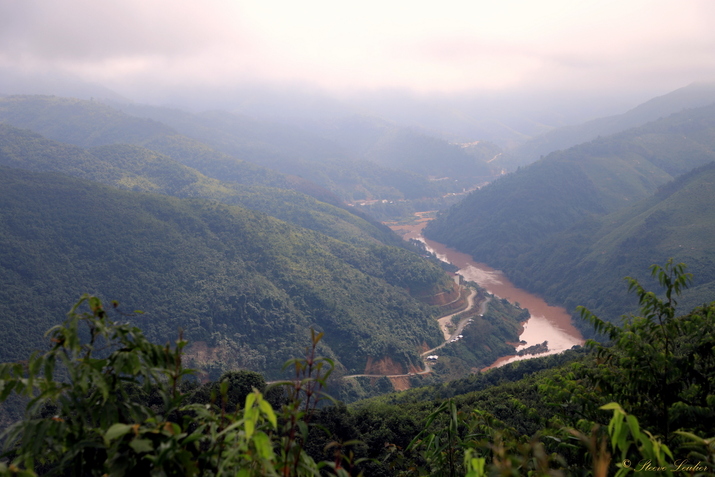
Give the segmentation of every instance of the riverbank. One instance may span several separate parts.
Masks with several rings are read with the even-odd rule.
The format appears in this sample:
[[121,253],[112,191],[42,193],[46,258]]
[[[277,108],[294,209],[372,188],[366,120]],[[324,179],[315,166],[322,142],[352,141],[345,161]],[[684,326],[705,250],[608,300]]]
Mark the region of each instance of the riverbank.
[[[548,305],[542,298],[514,286],[503,273],[484,264],[476,262],[468,255],[449,248],[437,242],[422,237],[422,229],[431,218],[429,212],[416,213],[416,220],[410,224],[386,224],[406,240],[413,239],[422,241],[430,251],[442,260],[453,264],[459,268],[458,272],[465,280],[474,282],[497,297],[505,299],[522,308],[528,309],[530,317],[523,325],[523,329],[519,336],[520,342],[516,349],[516,355],[503,357],[484,369],[490,369],[513,361],[562,352],[577,345],[583,345],[584,340],[579,330],[573,326],[570,314],[563,308]],[[518,355],[519,351],[539,345],[548,340],[548,350],[540,353]]]

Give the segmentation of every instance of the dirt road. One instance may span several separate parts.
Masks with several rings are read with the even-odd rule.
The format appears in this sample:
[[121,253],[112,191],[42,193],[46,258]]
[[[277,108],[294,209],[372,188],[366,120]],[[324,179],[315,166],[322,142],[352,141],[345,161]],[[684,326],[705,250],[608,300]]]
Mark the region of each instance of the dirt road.
[[[470,289],[470,293],[467,299],[467,306],[464,310],[439,318],[438,321],[445,338],[445,342],[436,347],[419,354],[423,359],[424,370],[412,373],[391,375],[379,374],[356,374],[343,376],[343,378],[370,377],[380,377],[395,378],[426,374],[431,372],[431,364],[425,357],[432,354],[446,345],[452,342],[461,334],[463,330],[469,323],[469,317],[467,316],[460,320],[454,332],[450,333],[446,326],[455,315],[471,311],[475,305],[476,290]],[[488,298],[481,303],[479,314],[485,314],[490,297]],[[463,292],[469,288],[463,287]]]

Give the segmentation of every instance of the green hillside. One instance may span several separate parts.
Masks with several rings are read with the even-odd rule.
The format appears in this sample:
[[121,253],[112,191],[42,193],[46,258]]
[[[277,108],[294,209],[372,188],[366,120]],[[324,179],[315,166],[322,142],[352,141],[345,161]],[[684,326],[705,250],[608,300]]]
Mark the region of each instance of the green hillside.
[[537,136],[508,151],[495,162],[510,170],[529,164],[554,151],[565,149],[581,143],[591,141],[599,137],[615,134],[679,112],[685,109],[702,107],[715,103],[715,83],[702,82],[689,85],[659,97],[654,98],[622,114],[591,120],[586,123],[558,128]]
[[[378,198],[389,199],[431,197],[473,186],[479,178],[491,175],[491,170],[485,163],[489,158],[474,157],[458,146],[408,128],[401,127],[377,118],[356,116],[307,124],[301,129],[283,124],[266,122],[220,111],[192,114],[177,110],[140,105],[115,103],[116,107],[134,115],[151,118],[174,127],[181,133],[204,142],[219,150],[289,174],[301,175],[337,192],[347,200]],[[452,181],[436,184],[427,181],[425,176],[452,177]]]
[[220,112],[211,112],[198,115],[160,108],[124,106],[130,114],[97,102],[45,96],[11,96],[0,99],[0,121],[17,127],[30,129],[50,139],[85,147],[124,143],[138,145],[163,154],[210,177],[245,184],[294,189],[335,205],[342,201],[378,198],[397,199],[436,196],[453,190],[444,183],[434,183],[414,172],[383,167],[369,161],[349,158],[327,140],[279,125],[252,120]]
[[35,171],[54,171],[134,191],[161,193],[178,197],[200,197],[216,200],[231,205],[240,205],[325,234],[343,241],[355,243],[362,242],[370,243],[381,242],[394,245],[403,245],[402,241],[384,226],[373,221],[368,221],[344,209],[325,203],[293,190],[225,182],[210,178],[164,155],[139,146],[120,144],[93,147],[88,150],[46,139],[34,133],[0,124],[0,164]]
[[[117,474],[216,475],[216,469],[253,475],[318,475],[327,468],[331,475],[514,476],[629,475],[715,475],[713,387],[715,383],[715,302],[690,310],[675,303],[685,285],[682,266],[669,263],[658,270],[664,287],[650,290],[633,283],[642,305],[638,316],[618,327],[590,318],[593,325],[609,333],[611,345],[592,344],[557,355],[522,361],[446,383],[378,397],[348,405],[326,399],[328,361],[312,352],[294,362],[306,368],[306,380],[270,387],[260,374],[244,371],[226,373],[213,382],[198,383],[182,365],[182,342],[171,348],[146,341],[140,329],[112,320],[121,316],[94,297],[86,297],[65,323],[51,331],[52,349],[20,363],[0,365],[0,403],[14,406],[19,396],[35,396],[23,414],[19,405],[16,422],[7,419],[6,446],[0,466],[2,475],[44,475],[67,472],[96,475]],[[61,359],[71,380],[64,380],[54,372],[54,363]],[[76,331],[88,326],[93,339]],[[666,299],[656,299],[655,291],[665,292]],[[106,346],[98,351],[94,345],[100,340]]]
[[692,307],[710,301],[715,297],[715,243],[712,239],[715,234],[715,163],[710,163],[660,187],[654,195],[633,205],[602,217],[577,224],[569,230],[553,237],[516,259],[509,275],[515,282],[572,309],[578,305],[584,305],[608,319],[615,320],[626,310],[635,310],[637,303],[627,292],[623,285],[625,276],[631,275],[646,283],[651,283],[647,270],[652,263],[663,263],[669,258],[688,264],[688,271],[694,274],[695,282],[683,296],[683,306]]
[[[403,139],[405,129],[389,126],[384,121],[359,118],[331,121],[329,125],[312,132],[310,127],[300,129],[283,124],[261,121],[221,111],[215,111],[193,114],[178,110],[140,105],[116,103],[116,107],[130,114],[153,119],[172,126],[185,135],[201,141],[225,153],[240,157],[284,173],[309,179],[341,196],[344,200],[383,199],[410,199],[439,196],[471,185],[473,180],[463,181],[465,171],[476,169],[478,174],[489,175],[479,165],[479,161],[472,160],[455,146],[438,139],[412,133]],[[437,173],[446,163],[453,167],[462,166],[458,179],[460,184],[431,182],[424,176]]]
[[124,102],[109,103],[109,106],[133,116],[147,118],[167,125],[180,133],[209,145],[216,149],[237,157],[248,158],[253,162],[260,164],[270,162],[297,161],[304,160],[315,161],[334,158],[348,158],[347,151],[330,139],[318,136],[288,124],[258,119],[225,111],[207,111],[199,113],[192,113],[176,109]]
[[434,137],[417,129],[403,127],[381,119],[373,117],[354,115],[315,126],[316,130],[327,140],[337,143],[354,156],[368,159],[382,166],[405,170],[427,176],[443,177],[447,176],[460,182],[459,186],[469,187],[477,177],[490,176],[492,172],[486,161],[492,158],[498,151],[487,157],[471,154],[458,145],[449,143],[443,139]]
[[441,336],[430,309],[413,299],[406,290],[435,289],[447,283],[441,270],[403,249],[378,245],[359,248],[248,210],[199,199],[184,199],[120,190],[54,173],[37,173],[2,167],[0,180],[0,314],[5,332],[0,345],[1,361],[18,359],[31,349],[40,347],[42,332],[57,321],[60,310],[84,291],[120,301],[125,309],[141,309],[147,313],[135,319],[155,342],[174,341],[181,326],[198,347],[188,352],[208,370],[242,366],[276,376],[280,365],[307,342],[309,327],[329,331],[322,353],[335,357],[350,372],[362,371],[368,357],[390,356],[399,363],[417,362],[417,348],[423,343],[436,346]]
[[342,200],[348,201],[373,200],[378,199],[389,200],[416,199],[424,197],[439,197],[444,193],[452,190],[444,184],[436,183],[423,176],[416,173],[403,170],[382,167],[368,160],[325,159],[319,162],[313,161],[298,161],[292,160],[279,163],[270,163],[266,165],[289,175],[302,177],[316,183],[340,196]]
[[655,192],[656,188],[676,176],[715,159],[715,105],[683,112],[641,127],[554,153],[471,194],[460,203],[443,213],[425,229],[426,236],[473,255],[478,260],[508,271],[515,270],[518,257],[537,249],[543,241],[590,217],[598,217],[629,206]]
[[50,139],[83,147],[93,147],[120,143],[138,145],[166,155],[209,176],[243,184],[261,185],[285,188],[291,187],[284,175],[217,151],[200,142],[181,135],[171,128],[156,121],[131,116],[98,102],[50,96],[8,96],[0,99],[0,121],[13,126],[32,130]]

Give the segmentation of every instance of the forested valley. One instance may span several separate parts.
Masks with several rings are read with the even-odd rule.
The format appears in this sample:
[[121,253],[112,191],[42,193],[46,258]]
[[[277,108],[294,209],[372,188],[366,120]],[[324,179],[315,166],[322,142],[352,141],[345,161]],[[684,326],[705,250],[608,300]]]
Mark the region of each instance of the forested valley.
[[[0,446],[0,475],[362,475],[366,476],[543,475],[715,475],[715,189],[715,106],[709,105],[711,89],[655,99],[624,115],[538,136],[510,150],[485,140],[461,145],[372,117],[355,117],[301,128],[222,112],[195,113],[138,104],[43,96],[0,96]],[[456,269],[428,252],[420,242],[403,240],[380,221],[412,221],[414,212],[435,214],[423,234],[504,271],[515,284],[567,309],[588,340],[584,347],[484,370],[499,357],[515,354],[529,311],[453,274]],[[555,144],[567,145],[536,160],[534,154]],[[444,335],[437,318],[450,316],[449,333]],[[426,357],[440,350],[436,364]]]
[[[180,330],[192,343],[184,353],[204,379],[215,379],[227,369],[248,369],[262,373],[269,379],[283,378],[282,363],[308,342],[311,329],[328,332],[319,352],[335,360],[336,375],[370,373],[371,366],[389,366],[396,375],[423,368],[420,353],[443,342],[435,317],[465,304],[466,294],[444,270],[446,265],[393,233],[389,228],[340,199],[341,187],[326,189],[311,180],[278,172],[220,151],[153,120],[131,116],[103,104],[66,98],[26,96],[3,98],[0,109],[0,164],[2,175],[2,316],[9,329],[3,340],[2,360],[13,360],[42,345],[42,332],[57,322],[56,310],[65,308],[83,290],[108,300],[119,298],[125,306],[144,311],[131,319],[154,341],[173,340]],[[468,367],[483,366],[514,349],[495,338],[496,346],[455,360]],[[355,379],[339,395],[348,401],[394,388],[392,384],[372,386],[369,380]],[[490,312],[506,340],[517,341],[518,309]],[[184,117],[178,111],[168,111],[171,117]],[[274,149],[263,144],[267,156]]]
[[713,234],[715,230],[715,203],[712,199],[712,176],[715,157],[715,107],[708,106],[683,111],[647,124],[551,154],[473,193],[457,205],[445,211],[425,228],[426,236],[470,254],[477,260],[502,269],[515,283],[573,311],[577,305],[586,305],[610,321],[617,321],[623,313],[637,311],[637,303],[622,286],[624,277],[633,276],[650,285],[655,285],[646,272],[651,263],[663,263],[670,258],[689,264],[697,279],[682,299],[689,307],[711,301],[713,289]]
[[[335,362],[317,354],[323,335],[314,333],[306,355],[286,363],[295,373],[291,381],[268,385],[260,374],[248,371],[225,372],[218,381],[200,384],[183,365],[182,351],[188,343],[180,337],[174,345],[153,345],[138,328],[113,321],[118,305],[105,306],[97,297],[85,296],[74,306],[66,322],[51,329],[52,348],[21,363],[0,365],[1,399],[6,400],[12,392],[29,397],[26,418],[9,426],[4,435],[8,461],[0,463],[3,475],[156,475],[477,475],[626,475],[632,471],[663,475],[714,475],[715,466],[712,431],[715,420],[715,408],[709,384],[715,379],[715,305],[704,305],[680,315],[676,300],[691,278],[683,266],[669,263],[651,270],[664,288],[666,299],[661,300],[634,280],[630,284],[642,304],[640,316],[633,316],[621,326],[612,325],[583,309],[583,317],[612,340],[608,347],[592,341],[587,348],[516,363],[442,385],[421,388],[348,405],[330,402],[324,392]],[[52,379],[58,371],[64,379]]]

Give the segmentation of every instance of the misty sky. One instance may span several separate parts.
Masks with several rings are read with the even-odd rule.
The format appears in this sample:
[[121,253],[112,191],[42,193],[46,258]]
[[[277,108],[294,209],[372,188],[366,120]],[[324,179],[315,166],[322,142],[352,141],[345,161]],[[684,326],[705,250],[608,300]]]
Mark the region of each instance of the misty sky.
[[336,93],[391,88],[423,93],[460,93],[470,91],[642,89],[666,92],[697,80],[715,79],[715,1],[622,0],[618,1],[562,0],[442,1],[362,0],[358,2],[323,1],[139,0],[104,1],[90,0],[0,0],[0,66],[34,72],[59,71],[100,83],[123,93],[145,88],[216,87],[239,84],[314,84]]

